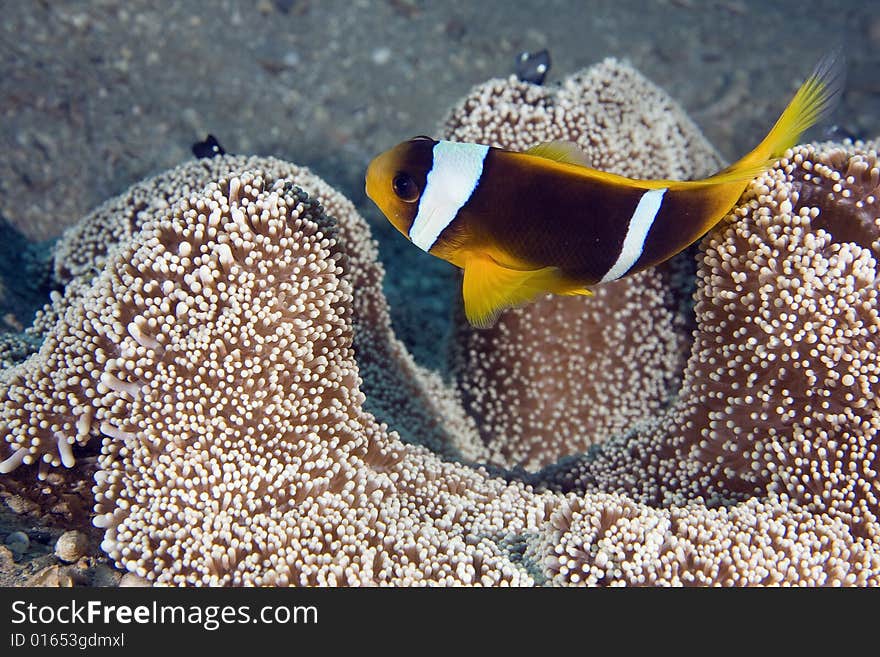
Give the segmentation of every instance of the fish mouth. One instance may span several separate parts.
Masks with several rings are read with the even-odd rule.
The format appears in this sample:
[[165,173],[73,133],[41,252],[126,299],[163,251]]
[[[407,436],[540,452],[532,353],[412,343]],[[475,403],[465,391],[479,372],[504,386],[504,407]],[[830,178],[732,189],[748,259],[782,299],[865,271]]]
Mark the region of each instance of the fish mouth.
[[381,208],[382,192],[382,172],[387,169],[387,163],[388,157],[387,152],[373,158],[366,169],[365,178],[365,192],[369,198]]
[[375,187],[375,167],[376,161],[375,159],[370,162],[367,168],[365,175],[365,185],[364,189],[367,196],[375,202],[371,189]]
[[394,195],[391,189],[391,183],[389,172],[394,172],[395,158],[392,151],[386,151],[373,159],[367,167],[365,175],[365,193],[378,208],[389,222],[400,232],[408,237],[409,224],[412,218],[407,215],[405,210],[401,209],[401,203]]

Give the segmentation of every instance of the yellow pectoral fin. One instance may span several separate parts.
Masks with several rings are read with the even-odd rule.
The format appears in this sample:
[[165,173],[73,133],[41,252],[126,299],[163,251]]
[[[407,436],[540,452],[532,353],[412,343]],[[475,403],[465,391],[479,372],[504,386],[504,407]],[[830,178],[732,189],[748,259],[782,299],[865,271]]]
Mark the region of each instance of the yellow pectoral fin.
[[504,309],[527,303],[542,293],[573,294],[592,294],[581,284],[567,283],[556,267],[547,267],[531,270],[518,270],[505,267],[487,255],[480,253],[469,255],[465,262],[463,286],[462,290],[466,315],[469,322],[476,327],[485,328],[492,326],[500,313]]

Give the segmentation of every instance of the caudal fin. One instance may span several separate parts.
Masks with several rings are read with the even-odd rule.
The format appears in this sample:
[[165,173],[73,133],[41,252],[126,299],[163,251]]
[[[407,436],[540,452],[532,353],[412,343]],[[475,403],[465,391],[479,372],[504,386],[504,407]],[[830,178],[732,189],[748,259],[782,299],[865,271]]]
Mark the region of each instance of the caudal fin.
[[692,190],[696,193],[706,195],[702,198],[706,208],[706,215],[697,218],[689,227],[681,226],[680,244],[687,245],[706,232],[722,218],[736,202],[749,181],[764,171],[789,148],[797,144],[803,132],[829,115],[841,97],[845,81],[843,52],[837,49],[824,56],[798,90],[773,127],[759,145],[732,165],[705,179],[678,183],[662,181],[658,182],[671,190]]
[[811,75],[807,78],[768,134],[760,144],[744,157],[719,175],[736,170],[760,167],[769,160],[779,157],[789,148],[797,144],[800,137],[808,128],[828,117],[841,98],[845,81],[845,59],[842,50],[838,48],[825,55],[817,64]]

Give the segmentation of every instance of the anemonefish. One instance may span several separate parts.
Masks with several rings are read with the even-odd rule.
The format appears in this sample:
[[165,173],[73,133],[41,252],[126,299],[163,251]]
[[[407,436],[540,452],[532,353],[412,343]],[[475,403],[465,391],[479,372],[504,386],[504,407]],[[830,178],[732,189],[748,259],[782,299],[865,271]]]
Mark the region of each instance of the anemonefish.
[[374,158],[366,172],[366,192],[396,228],[421,249],[464,269],[462,291],[466,316],[473,326],[489,327],[502,310],[531,301],[539,294],[590,295],[590,288],[645,269],[669,259],[702,236],[732,208],[750,181],[795,143],[803,132],[830,112],[843,89],[843,58],[836,52],[822,59],[761,143],[736,163],[705,179],[692,181],[636,180],[587,167],[583,153],[571,142],[548,142],[521,153],[474,143],[457,143],[420,136],[400,144]]

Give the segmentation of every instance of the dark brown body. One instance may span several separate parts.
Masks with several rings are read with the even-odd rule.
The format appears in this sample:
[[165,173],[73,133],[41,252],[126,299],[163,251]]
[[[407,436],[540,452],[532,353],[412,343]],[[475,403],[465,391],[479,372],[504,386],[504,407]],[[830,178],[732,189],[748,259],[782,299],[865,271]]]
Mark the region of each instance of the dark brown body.
[[590,284],[598,282],[612,266],[620,253],[630,220],[642,196],[651,189],[667,189],[643,246],[642,254],[628,274],[652,266],[679,252],[701,236],[734,202],[745,186],[745,181],[711,186],[704,182],[652,181],[643,186],[637,181],[547,159],[493,148],[486,157],[480,184],[441,237],[439,246],[454,245],[474,249],[495,247],[521,263],[534,267],[555,266],[568,278]]

